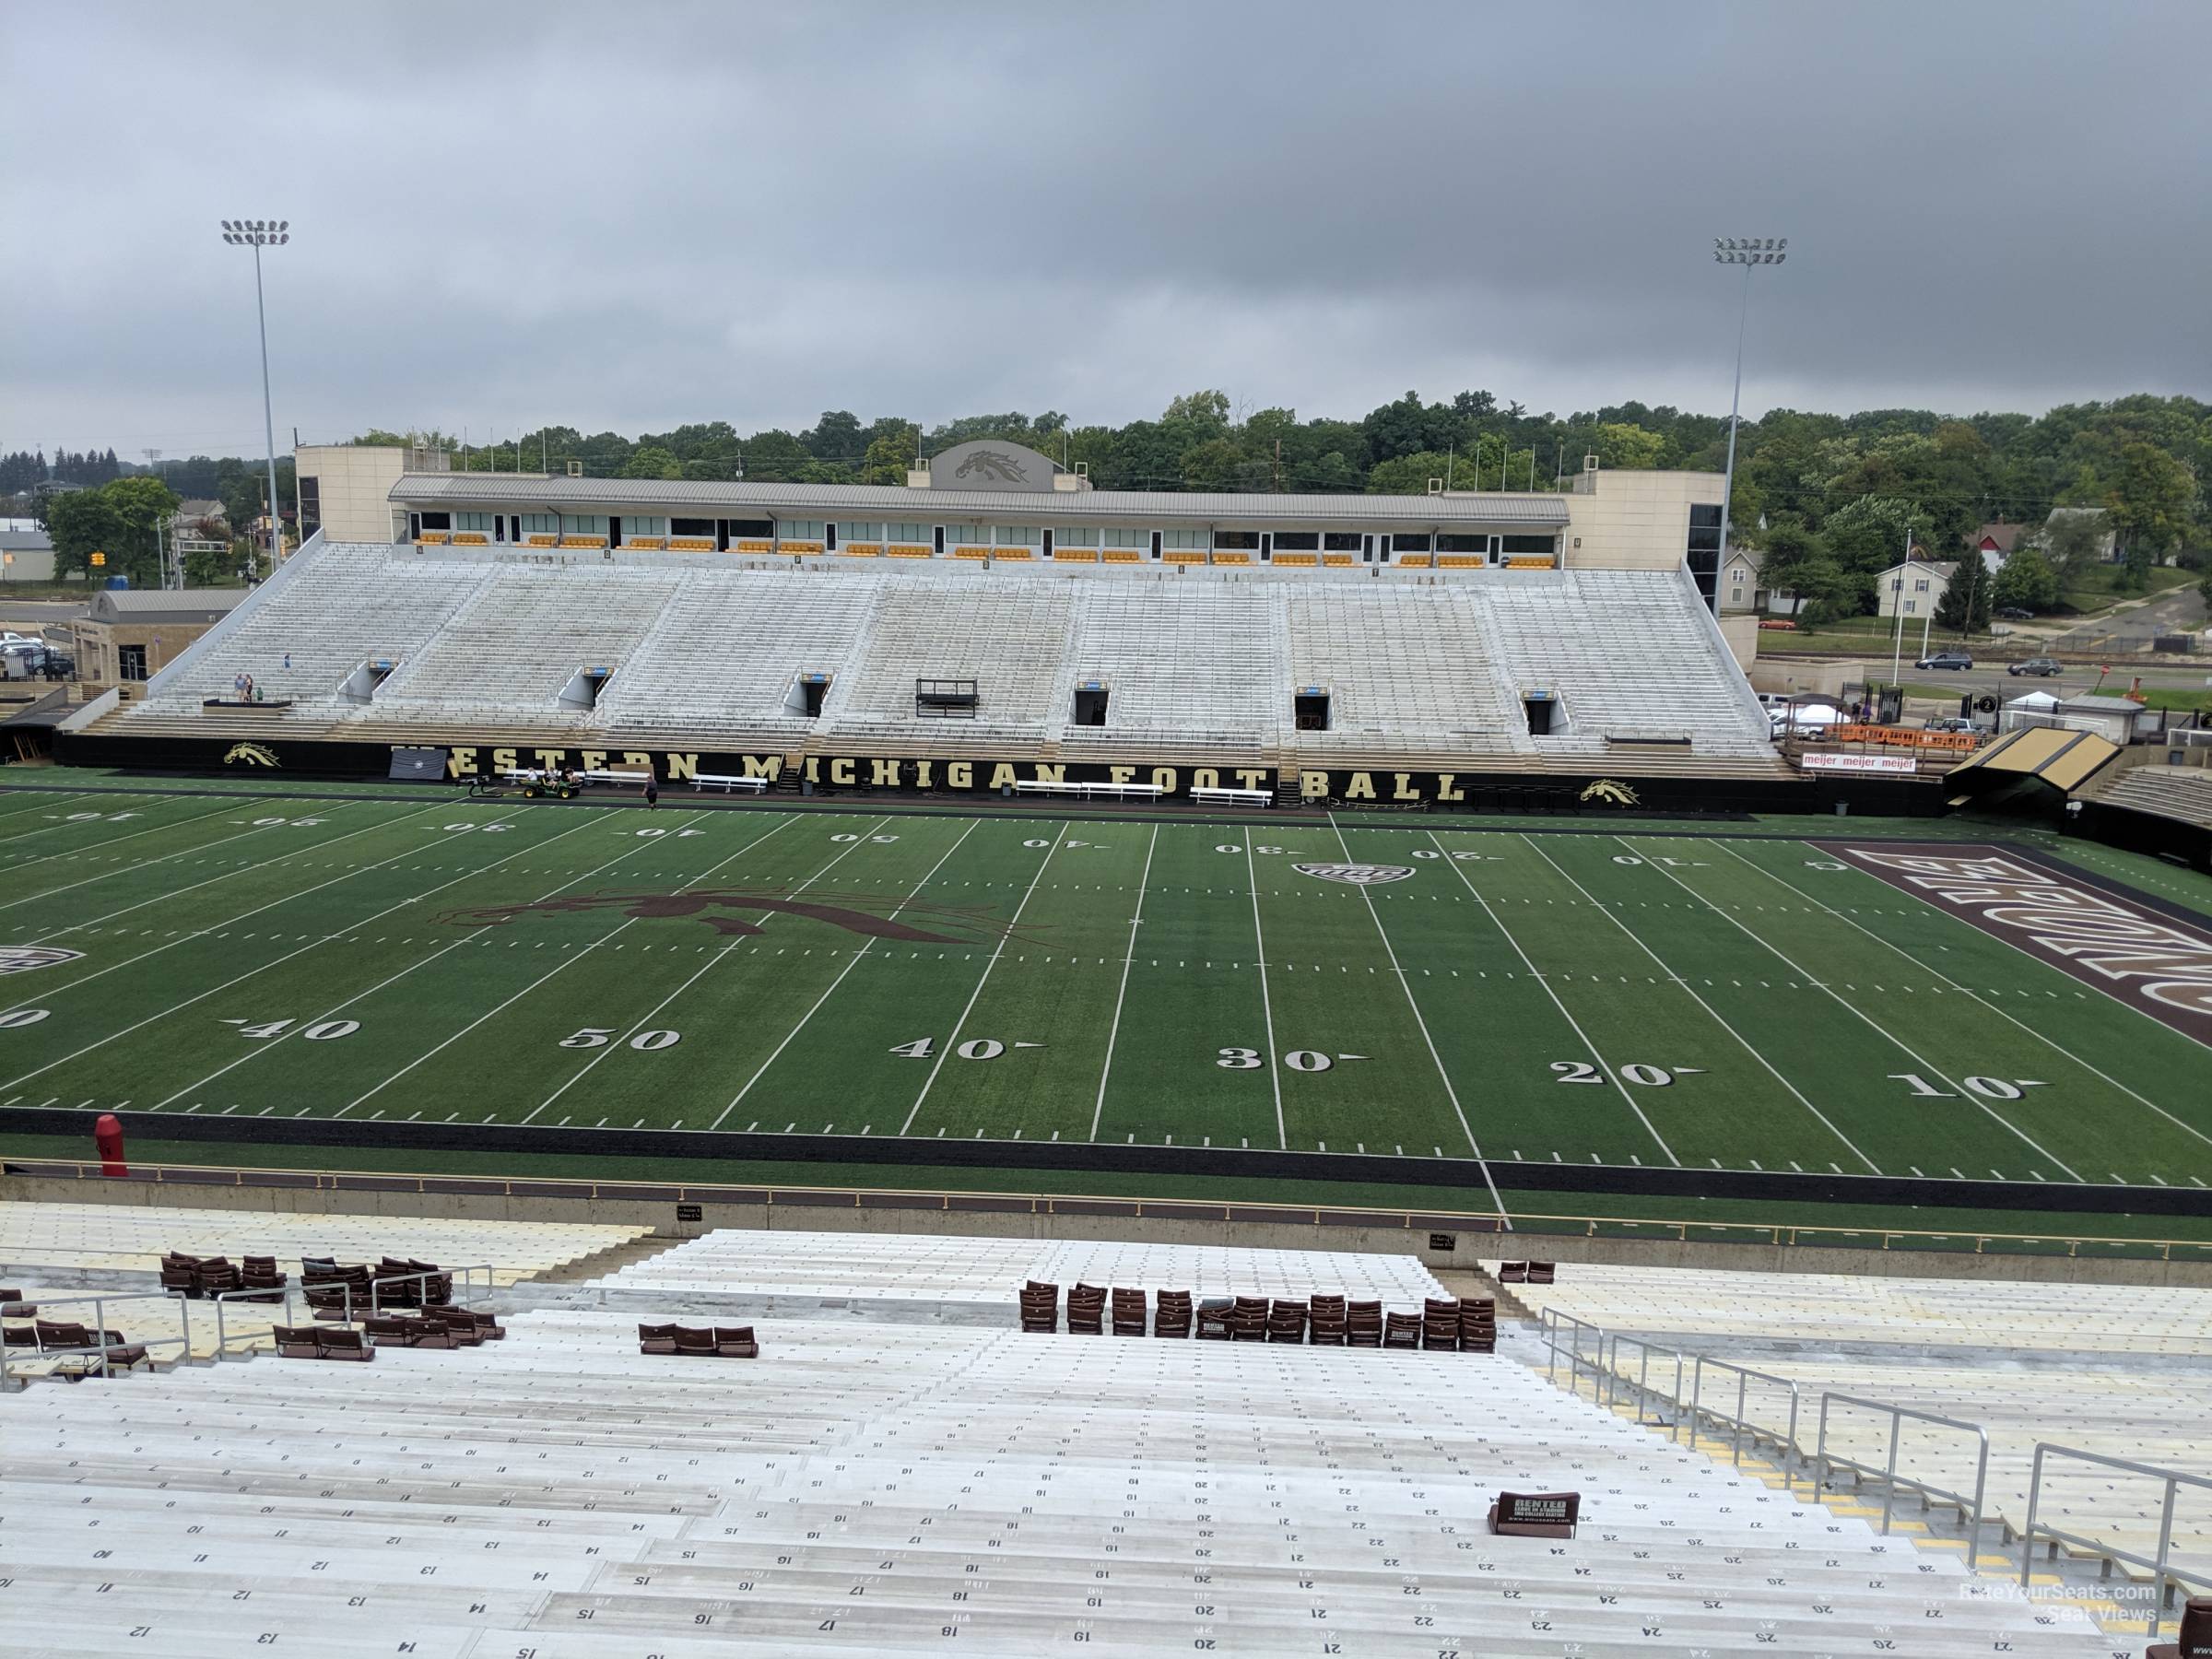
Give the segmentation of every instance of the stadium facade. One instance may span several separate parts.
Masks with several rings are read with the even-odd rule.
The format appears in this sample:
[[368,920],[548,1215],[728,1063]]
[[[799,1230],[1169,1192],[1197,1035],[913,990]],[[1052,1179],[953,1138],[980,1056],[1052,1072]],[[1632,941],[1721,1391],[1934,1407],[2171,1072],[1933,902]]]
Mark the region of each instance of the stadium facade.
[[760,791],[895,790],[971,796],[1068,790],[1230,805],[1327,801],[1505,808],[1822,809],[1831,795],[1900,810],[1898,784],[1799,776],[1778,759],[1715,600],[1722,478],[1707,474],[1583,471],[1566,491],[1371,496],[1106,491],[1019,445],[982,440],[944,452],[899,488],[620,479],[439,470],[437,457],[362,447],[299,452],[303,549],[220,627],[131,697],[77,718],[56,747],[65,760],[196,770],[263,766],[310,775],[383,775],[398,749],[423,751],[451,778],[562,766]]

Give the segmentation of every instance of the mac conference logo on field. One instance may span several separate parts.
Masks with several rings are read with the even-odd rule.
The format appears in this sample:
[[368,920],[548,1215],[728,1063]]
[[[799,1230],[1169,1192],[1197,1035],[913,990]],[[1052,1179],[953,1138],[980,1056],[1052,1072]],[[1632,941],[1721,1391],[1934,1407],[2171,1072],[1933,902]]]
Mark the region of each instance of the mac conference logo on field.
[[0,947],[0,975],[27,971],[57,965],[81,958],[84,953],[76,950],[38,947]]
[[1350,863],[1332,864],[1300,864],[1292,866],[1299,873],[1321,879],[1361,886],[1381,885],[1407,878],[1415,873],[1410,866]]

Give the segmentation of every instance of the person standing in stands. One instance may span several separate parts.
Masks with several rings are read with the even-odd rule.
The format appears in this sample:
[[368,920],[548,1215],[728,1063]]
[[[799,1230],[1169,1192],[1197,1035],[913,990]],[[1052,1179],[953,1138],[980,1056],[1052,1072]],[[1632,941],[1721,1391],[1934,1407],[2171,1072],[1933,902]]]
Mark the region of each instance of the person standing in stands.
[[645,782],[642,786],[642,793],[649,809],[657,809],[658,790],[657,785],[657,773],[649,762]]
[[241,701],[244,700],[247,682],[245,675],[241,669],[234,677],[234,698]]

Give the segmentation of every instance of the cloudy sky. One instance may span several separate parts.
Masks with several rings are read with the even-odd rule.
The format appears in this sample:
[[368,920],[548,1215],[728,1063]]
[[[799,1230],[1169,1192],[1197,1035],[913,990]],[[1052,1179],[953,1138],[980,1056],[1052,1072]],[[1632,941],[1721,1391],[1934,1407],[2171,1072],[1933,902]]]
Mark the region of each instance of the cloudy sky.
[[279,441],[417,425],[488,437],[548,421],[634,432],[706,418],[799,429],[830,406],[924,420],[1011,407],[1112,422],[1157,413],[1173,393],[1218,385],[1240,406],[1353,416],[1410,386],[1437,397],[1471,385],[1559,412],[1625,399],[1725,410],[1740,288],[1710,259],[1715,235],[1789,236],[1789,263],[1754,277],[1747,405],[2030,408],[2136,391],[2212,393],[2212,4],[1941,0],[1491,6],[1464,4],[738,5],[118,5],[0,6],[8,248],[0,265],[0,445],[253,453],[261,442],[250,256],[219,241],[219,217],[288,217],[296,240],[269,257],[269,324]]

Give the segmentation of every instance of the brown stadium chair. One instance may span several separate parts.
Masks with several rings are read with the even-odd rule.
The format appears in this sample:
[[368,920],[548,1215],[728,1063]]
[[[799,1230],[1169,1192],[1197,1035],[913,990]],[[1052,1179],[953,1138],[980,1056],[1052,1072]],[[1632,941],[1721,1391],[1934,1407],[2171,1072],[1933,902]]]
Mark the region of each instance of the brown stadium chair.
[[1234,1299],[1234,1307],[1229,1323],[1232,1337],[1236,1341],[1265,1341],[1266,1334],[1266,1322],[1269,1310],[1268,1298],[1239,1296]]
[[1528,1281],[1528,1264],[1524,1262],[1501,1262],[1498,1277],[1500,1284],[1524,1283]]
[[277,1326],[273,1331],[278,1357],[313,1359],[321,1357],[318,1328],[312,1327],[292,1327]]
[[160,1288],[165,1291],[180,1291],[189,1298],[198,1298],[201,1293],[197,1274],[198,1261],[189,1256],[165,1255],[160,1263],[159,1275]]
[[1384,1328],[1384,1317],[1380,1301],[1353,1301],[1347,1304],[1347,1347],[1379,1347],[1382,1346]]
[[675,1333],[676,1351],[679,1356],[695,1357],[713,1357],[716,1350],[715,1335],[712,1328],[695,1328],[677,1325]]
[[1311,1299],[1310,1341],[1316,1346],[1346,1346],[1347,1321],[1345,1297],[1316,1295]]
[[486,1339],[477,1324],[476,1316],[464,1310],[442,1307],[423,1310],[419,1322],[427,1327],[441,1330],[449,1336],[451,1347],[477,1347]]
[[1270,1342],[1300,1343],[1304,1340],[1309,1307],[1305,1301],[1277,1299],[1273,1301],[1265,1322],[1265,1339]]
[[1463,1352],[1493,1353],[1496,1346],[1495,1306],[1494,1298],[1462,1299],[1460,1305],[1460,1347]]
[[1105,1288],[1078,1284],[1070,1289],[1067,1300],[1067,1329],[1070,1334],[1103,1335],[1107,1295]]
[[1019,1293],[1019,1327],[1027,1334],[1052,1334],[1057,1332],[1059,1316],[1057,1287],[1039,1286],[1033,1283]]
[[374,1349],[358,1330],[316,1327],[318,1358],[324,1359],[367,1361],[374,1359]]
[[242,1275],[239,1266],[224,1258],[218,1257],[199,1262],[196,1271],[198,1288],[204,1298],[244,1288]]
[[1118,1336],[1145,1336],[1147,1329],[1147,1294],[1142,1288],[1127,1289],[1117,1288],[1112,1293],[1112,1333]]
[[1422,1335],[1422,1321],[1419,1315],[1408,1312],[1389,1312],[1385,1317],[1385,1326],[1382,1346],[1386,1348],[1417,1349],[1420,1347]]
[[1526,1282],[1531,1284],[1550,1285],[1556,1282],[1556,1264],[1549,1262],[1539,1262],[1532,1261],[1526,1264],[1527,1274]]
[[1201,1340],[1231,1340],[1230,1321],[1234,1312],[1233,1304],[1226,1300],[1210,1299],[1197,1308],[1194,1338]]
[[674,1355],[677,1351],[677,1327],[672,1324],[641,1324],[638,1327],[641,1353],[651,1355]]
[[724,1358],[755,1359],[759,1356],[759,1349],[752,1326],[741,1327],[714,1327],[715,1355]]
[[1153,1328],[1154,1337],[1185,1339],[1191,1335],[1193,1322],[1192,1293],[1185,1291],[1161,1291],[1157,1294]]

